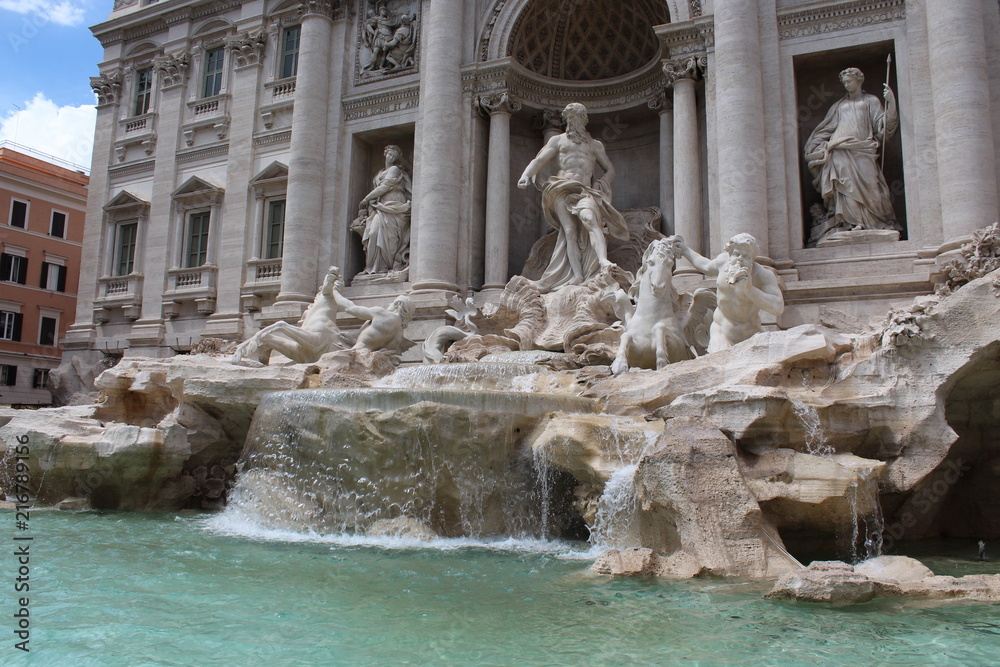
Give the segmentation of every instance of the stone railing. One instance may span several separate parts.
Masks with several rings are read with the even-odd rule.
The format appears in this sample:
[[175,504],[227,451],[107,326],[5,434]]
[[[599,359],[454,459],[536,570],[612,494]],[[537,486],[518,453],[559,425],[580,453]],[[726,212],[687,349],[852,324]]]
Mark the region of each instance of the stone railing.
[[100,295],[99,300],[104,301],[123,301],[133,299],[137,299],[141,297],[141,290],[142,276],[134,273],[126,276],[105,277],[99,278],[100,290]]
[[276,81],[265,83],[265,90],[270,90],[272,99],[276,101],[287,99],[293,96],[296,89],[296,77],[287,77],[289,78],[280,79]]
[[280,283],[282,271],[282,259],[270,259],[252,260],[248,262],[248,284],[275,283]]
[[229,94],[222,94],[207,98],[188,102],[189,116],[192,120],[201,121],[220,116],[224,116],[228,112]]
[[168,271],[168,291],[172,293],[190,291],[215,291],[215,281],[217,270],[215,265],[207,264],[199,267],[189,268],[175,268]]

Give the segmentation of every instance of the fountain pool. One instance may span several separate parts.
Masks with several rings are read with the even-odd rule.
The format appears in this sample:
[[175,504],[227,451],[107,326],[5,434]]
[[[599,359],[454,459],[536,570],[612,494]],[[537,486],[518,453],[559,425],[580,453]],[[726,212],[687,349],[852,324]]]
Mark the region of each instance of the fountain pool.
[[[992,664],[1000,627],[998,607],[978,604],[925,605],[886,601],[845,608],[762,600],[767,583],[711,578],[683,581],[603,578],[587,575],[582,544],[556,542],[477,543],[459,539],[439,541],[420,548],[389,542],[361,544],[347,539],[262,531],[252,525],[227,522],[224,515],[38,511],[33,515],[32,624],[31,655],[3,647],[4,665],[372,665],[376,664],[543,665],[667,664],[672,663],[800,665],[869,664]],[[966,574],[978,570],[972,543],[965,558],[924,559],[938,573]]]

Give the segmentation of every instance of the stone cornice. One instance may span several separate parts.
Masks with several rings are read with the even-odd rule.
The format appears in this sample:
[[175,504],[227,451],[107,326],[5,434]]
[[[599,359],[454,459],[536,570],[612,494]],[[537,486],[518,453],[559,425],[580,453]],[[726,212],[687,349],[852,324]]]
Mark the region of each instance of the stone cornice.
[[239,8],[244,4],[241,0],[215,0],[201,5],[176,8],[155,3],[120,17],[113,17],[107,21],[92,27],[92,32],[104,47],[122,41],[129,42],[165,31],[173,24],[189,21],[197,21]]
[[778,32],[781,40],[809,37],[832,32],[860,28],[905,19],[906,0],[851,0],[833,5],[826,3],[817,3],[809,7],[783,11],[778,13]]
[[662,91],[665,84],[661,63],[657,60],[638,72],[616,79],[591,82],[571,82],[539,77],[527,71],[509,57],[485,63],[464,67],[462,75],[464,91],[473,95],[486,96],[504,92],[526,105],[537,109],[562,108],[571,101],[582,102],[591,112],[608,111],[644,104],[647,100]]
[[123,166],[112,167],[108,169],[108,174],[111,179],[126,177],[153,171],[155,166],[155,160],[152,159]]
[[661,44],[661,52],[665,60],[679,59],[691,55],[699,55],[705,52],[708,47],[714,46],[714,21],[711,16],[657,27],[655,30]]
[[346,121],[350,121],[399,111],[403,111],[417,108],[419,104],[419,86],[409,86],[401,89],[394,89],[373,94],[349,98],[343,101],[343,107]]

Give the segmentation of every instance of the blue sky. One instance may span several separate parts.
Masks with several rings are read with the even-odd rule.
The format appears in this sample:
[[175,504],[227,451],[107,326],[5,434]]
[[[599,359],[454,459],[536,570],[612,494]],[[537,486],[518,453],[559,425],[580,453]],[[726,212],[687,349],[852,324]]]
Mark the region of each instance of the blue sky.
[[0,0],[0,140],[10,140],[89,168],[94,119],[94,97],[88,78],[96,75],[103,51],[88,26],[105,21],[111,12],[113,0]]

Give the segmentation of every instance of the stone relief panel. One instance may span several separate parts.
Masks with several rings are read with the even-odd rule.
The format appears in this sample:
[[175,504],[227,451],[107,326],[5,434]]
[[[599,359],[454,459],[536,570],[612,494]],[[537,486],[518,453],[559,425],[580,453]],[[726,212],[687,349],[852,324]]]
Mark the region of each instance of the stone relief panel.
[[902,144],[898,130],[901,115],[905,114],[905,100],[898,103],[895,65],[886,64],[891,53],[895,62],[893,41],[885,41],[862,46],[797,56],[794,60],[796,87],[796,114],[798,121],[799,173],[802,217],[802,246],[809,247],[902,240],[907,236]]
[[412,72],[417,69],[421,2],[417,0],[359,0],[357,45],[355,61],[355,84],[361,84],[376,81]]

